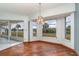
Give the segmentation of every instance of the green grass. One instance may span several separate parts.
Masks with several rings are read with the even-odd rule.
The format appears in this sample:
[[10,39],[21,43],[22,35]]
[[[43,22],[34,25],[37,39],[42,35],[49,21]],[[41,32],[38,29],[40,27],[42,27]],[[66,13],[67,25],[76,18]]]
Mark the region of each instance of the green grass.
[[[18,37],[23,37],[23,32],[18,32]],[[16,36],[16,32],[11,32],[12,37],[13,36]]]
[[[52,37],[56,37],[56,33],[43,33],[43,36]],[[70,40],[70,34],[66,34],[65,38],[68,40]]]
[[68,40],[70,40],[70,36],[72,35],[68,34],[64,37]]
[[[43,36],[52,37],[56,37],[56,33],[43,33]],[[23,37],[23,32],[18,32],[18,37]],[[64,37],[68,40],[70,40],[70,34],[68,34]],[[16,32],[11,32],[12,37],[13,36],[16,36]],[[36,36],[36,33],[34,31],[33,36]],[[5,34],[4,32],[3,34]]]
[[43,33],[43,36],[52,37],[56,37],[56,33]]

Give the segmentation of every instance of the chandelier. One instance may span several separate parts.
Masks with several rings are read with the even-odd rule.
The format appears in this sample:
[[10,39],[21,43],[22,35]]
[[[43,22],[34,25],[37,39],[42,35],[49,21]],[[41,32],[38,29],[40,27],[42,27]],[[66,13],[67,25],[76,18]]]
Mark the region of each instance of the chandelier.
[[37,23],[39,24],[43,24],[44,23],[44,19],[41,15],[41,3],[39,3],[39,15],[37,19]]

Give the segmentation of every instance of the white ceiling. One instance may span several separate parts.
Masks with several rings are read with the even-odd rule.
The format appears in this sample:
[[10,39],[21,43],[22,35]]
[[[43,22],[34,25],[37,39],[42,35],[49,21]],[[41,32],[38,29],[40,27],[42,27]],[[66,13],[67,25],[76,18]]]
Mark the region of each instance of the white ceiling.
[[[38,3],[0,3],[0,12],[5,12],[14,13],[21,14],[28,15],[38,12],[39,8],[39,7]],[[59,5],[61,4],[59,3],[42,3],[42,10],[51,9],[49,8],[54,8]]]

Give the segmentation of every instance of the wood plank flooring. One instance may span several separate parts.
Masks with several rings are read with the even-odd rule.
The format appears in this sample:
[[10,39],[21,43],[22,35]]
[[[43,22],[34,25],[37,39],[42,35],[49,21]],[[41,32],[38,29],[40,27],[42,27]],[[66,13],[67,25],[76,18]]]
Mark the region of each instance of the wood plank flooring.
[[67,47],[60,44],[55,43],[51,43],[42,41],[34,41],[32,42],[28,42],[30,43],[25,42],[15,46],[9,48],[2,51],[0,51],[0,56],[77,56],[77,53],[73,50]]

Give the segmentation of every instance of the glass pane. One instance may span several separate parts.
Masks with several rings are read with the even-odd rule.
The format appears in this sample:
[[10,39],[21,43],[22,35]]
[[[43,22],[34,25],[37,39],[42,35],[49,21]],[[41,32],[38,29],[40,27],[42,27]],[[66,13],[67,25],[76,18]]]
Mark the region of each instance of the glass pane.
[[17,36],[16,35],[19,37],[23,37],[23,28],[24,26],[23,22],[19,22],[21,23],[12,24],[11,28],[12,27],[11,35],[13,36]]
[[19,23],[15,23],[11,24],[11,39],[14,40],[19,41],[23,41],[23,36],[24,32],[23,28],[24,30],[24,22],[17,22]]
[[36,22],[32,22],[33,26],[32,25],[33,29],[33,36],[37,36],[37,23]]
[[50,21],[46,21],[43,26],[43,36],[50,37],[56,37],[56,20],[48,20]]
[[8,26],[6,25],[4,26],[2,26],[2,35],[0,35],[4,38],[8,39]]
[[66,30],[65,34],[66,32],[65,37],[68,41],[69,40],[72,38],[70,38],[71,36],[71,17],[69,16],[67,17],[66,18]]

